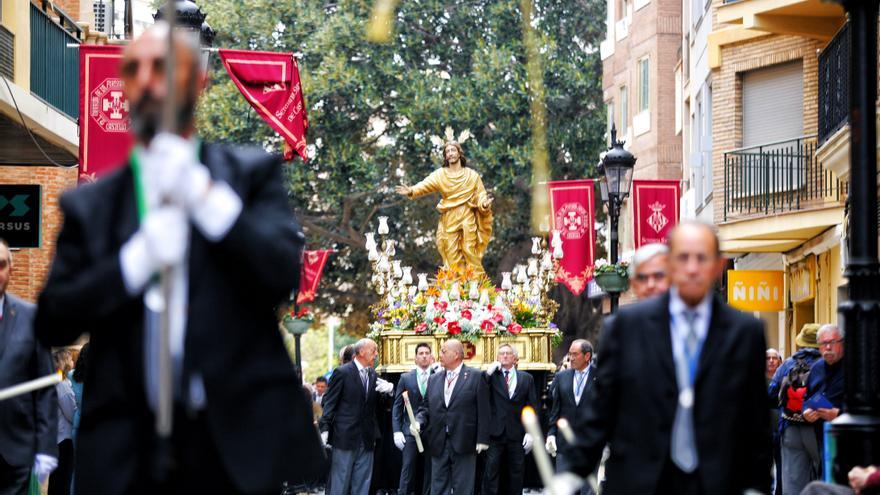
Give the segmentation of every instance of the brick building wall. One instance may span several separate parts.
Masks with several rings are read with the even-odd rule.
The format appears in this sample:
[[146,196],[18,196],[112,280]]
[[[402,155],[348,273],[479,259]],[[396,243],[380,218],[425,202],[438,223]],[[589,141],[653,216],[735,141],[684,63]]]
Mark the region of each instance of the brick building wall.
[[[603,83],[604,101],[614,101],[617,124],[619,128],[621,106],[619,89],[622,85],[627,87],[628,126],[632,135],[629,149],[637,158],[633,177],[647,179],[677,179],[681,177],[681,140],[675,135],[675,81],[673,69],[678,61],[678,51],[681,44],[681,0],[652,0],[643,7],[633,11],[631,23],[627,37],[615,42],[614,53],[603,62]],[[635,135],[633,131],[633,118],[638,112],[638,82],[637,64],[644,56],[649,58],[649,95],[650,129],[643,134]],[[620,132],[619,139],[626,139],[626,135]]]
[[[713,145],[712,155],[713,173],[713,190],[724,191],[724,152],[742,147],[742,78],[743,72],[788,62],[801,60],[803,69],[803,135],[817,133],[818,103],[818,50],[825,45],[821,42],[796,36],[771,35],[721,47],[721,67],[712,70],[713,86],[712,119]],[[724,194],[715,194],[713,198],[714,208],[714,223],[723,223],[724,209]]]
[[29,301],[35,301],[47,277],[55,251],[56,241],[63,221],[58,199],[62,192],[76,185],[77,177],[77,167],[66,168],[46,166],[10,166],[0,165],[0,184],[38,184],[42,186],[41,211],[41,248],[13,250],[13,268],[8,291]]

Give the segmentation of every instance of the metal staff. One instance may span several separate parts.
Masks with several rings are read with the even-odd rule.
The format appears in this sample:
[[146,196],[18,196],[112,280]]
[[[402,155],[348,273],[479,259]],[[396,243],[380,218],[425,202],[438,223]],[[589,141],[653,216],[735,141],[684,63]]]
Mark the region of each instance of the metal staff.
[[[416,422],[415,418],[410,401],[408,395],[408,391],[403,391],[402,395],[404,402],[405,407],[411,424],[415,424]],[[410,433],[414,436],[416,443],[419,454],[425,451],[420,436],[417,432],[411,431]]]
[[[170,348],[170,314],[169,303],[171,299],[171,267],[163,267],[160,274],[161,292],[165,303],[161,313],[160,322],[159,345],[158,409],[156,419],[156,432],[160,438],[170,438],[173,425],[173,399],[172,364]],[[165,6],[165,19],[168,25],[168,43],[165,58],[166,84],[166,97],[163,108],[162,129],[167,132],[177,132],[176,115],[175,62],[176,58],[174,43],[174,30],[176,22],[175,0],[167,0]]]

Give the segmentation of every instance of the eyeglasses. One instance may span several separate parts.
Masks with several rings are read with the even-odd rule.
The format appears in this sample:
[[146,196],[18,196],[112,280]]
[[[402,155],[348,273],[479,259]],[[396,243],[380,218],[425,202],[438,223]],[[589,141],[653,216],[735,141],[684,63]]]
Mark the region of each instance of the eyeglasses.
[[661,281],[665,279],[667,275],[665,271],[657,271],[659,272],[647,273],[638,273],[635,275],[635,279],[640,282],[647,282],[649,279],[653,279],[655,281]]
[[831,346],[838,343],[842,343],[844,340],[843,338],[839,338],[841,339],[837,339],[828,341],[817,342],[818,346],[821,347]]

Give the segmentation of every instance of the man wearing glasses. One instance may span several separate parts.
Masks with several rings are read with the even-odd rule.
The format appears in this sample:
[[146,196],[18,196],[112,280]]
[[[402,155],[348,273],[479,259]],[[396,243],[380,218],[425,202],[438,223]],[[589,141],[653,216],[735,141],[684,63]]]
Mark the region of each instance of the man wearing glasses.
[[668,273],[668,248],[665,244],[654,243],[642,246],[636,251],[630,266],[630,274],[631,285],[637,299],[642,300],[665,293],[669,290],[670,281]]
[[814,425],[820,445],[820,458],[824,458],[822,454],[822,444],[824,422],[833,420],[838,417],[843,403],[844,387],[844,373],[842,360],[844,353],[844,331],[835,325],[827,324],[819,328],[817,332],[817,343],[823,359],[816,362],[811,368],[807,383],[807,398],[803,413],[803,418]]
[[[557,457],[556,468],[557,472],[564,472],[571,469],[564,454],[567,445],[563,436],[558,435],[557,422],[560,418],[565,418],[572,424],[576,424],[578,418],[584,414],[591,399],[595,380],[597,375],[596,370],[591,364],[593,352],[592,344],[588,340],[580,339],[573,341],[569,349],[570,367],[556,375],[551,388],[552,406],[550,411],[548,436],[545,445],[550,454]],[[581,494],[592,493],[588,486],[582,489]]]

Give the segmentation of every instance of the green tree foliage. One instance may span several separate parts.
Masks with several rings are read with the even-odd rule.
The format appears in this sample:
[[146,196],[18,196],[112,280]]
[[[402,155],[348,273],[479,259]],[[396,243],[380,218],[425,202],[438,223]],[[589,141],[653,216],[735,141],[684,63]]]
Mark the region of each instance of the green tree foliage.
[[[357,0],[275,2],[267,0],[213,0],[202,5],[218,35],[215,46],[293,52],[298,56],[310,123],[308,137],[314,157],[305,165],[298,159],[287,167],[291,204],[306,230],[309,248],[336,248],[321,284],[317,308],[346,317],[345,330],[362,334],[368,322],[367,308],[375,299],[367,285],[370,269],[364,248],[364,232],[376,229],[378,215],[391,217],[392,237],[401,242],[397,255],[418,272],[433,273],[441,262],[433,244],[437,196],[408,201],[393,194],[393,185],[415,183],[441,164],[439,150],[430,141],[432,135],[442,136],[446,126],[474,134],[463,146],[470,166],[479,172],[495,200],[494,238],[483,261],[489,274],[498,274],[524,259],[529,249],[530,118],[519,2],[507,0],[402,0],[398,6],[393,42],[383,45],[366,43],[364,33],[373,2]],[[598,46],[605,33],[604,0],[535,0],[535,29],[539,39],[546,86],[547,140],[553,179],[594,177],[599,152],[604,145],[605,120]],[[215,59],[213,80],[200,109],[200,129],[207,139],[258,144],[277,151],[281,141],[248,106]],[[581,313],[586,299],[563,296],[563,311]],[[575,333],[580,317],[562,326],[566,333]]]

